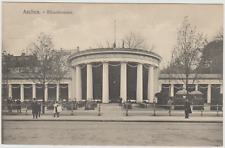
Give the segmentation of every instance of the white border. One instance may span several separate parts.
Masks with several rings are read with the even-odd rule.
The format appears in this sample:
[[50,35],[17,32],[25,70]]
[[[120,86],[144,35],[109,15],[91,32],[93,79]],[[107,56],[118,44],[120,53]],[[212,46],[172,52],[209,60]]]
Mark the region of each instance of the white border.
[[[223,0],[181,0],[92,0],[94,1],[88,0],[74,0],[76,1],[70,0],[63,1],[61,0],[46,0],[48,1],[42,0],[22,0],[24,1],[18,0],[0,0],[1,2],[0,9],[1,15],[2,13],[2,2],[33,2],[31,3],[38,2],[60,2],[79,3],[154,3],[161,4],[159,3],[168,4],[210,4],[223,4],[224,6],[225,1]],[[2,143],[1,142],[0,147],[8,147],[6,148],[17,147],[23,148],[38,147],[46,148],[55,147],[69,147],[67,146],[52,146],[48,145],[44,146],[40,145],[25,145],[27,146],[21,145],[2,145]],[[72,146],[74,147],[97,148],[101,147],[99,146]],[[2,38],[2,14],[0,17],[1,19],[1,27],[0,31],[1,35],[1,40]],[[118,148],[130,148],[130,146],[115,146]],[[225,63],[225,59],[223,62],[223,69],[225,73],[224,67]],[[224,144],[225,136],[223,136],[223,142]],[[2,129],[1,132],[0,136],[2,139]],[[2,48],[2,39],[0,42]],[[109,147],[116,147],[114,146],[106,146]],[[137,147],[144,147],[142,146],[134,146]],[[223,58],[225,54],[223,51]],[[0,63],[0,70],[2,68]],[[223,111],[225,109],[224,105],[223,107]],[[223,91],[224,93],[225,87],[222,88],[224,89]],[[1,61],[2,61],[1,57],[3,56],[0,57]],[[224,135],[224,131],[223,130],[223,135]],[[103,147],[107,147],[105,146],[100,146]],[[0,88],[0,92],[1,94],[1,90]],[[224,97],[223,100],[224,101],[225,101]],[[1,106],[0,104],[0,108],[1,110]],[[225,77],[224,75],[223,79]],[[224,12],[222,13],[225,14]],[[1,77],[1,72],[0,75]],[[2,125],[2,120],[1,123]],[[161,147],[156,147],[159,148]],[[0,116],[1,118],[1,114]]]

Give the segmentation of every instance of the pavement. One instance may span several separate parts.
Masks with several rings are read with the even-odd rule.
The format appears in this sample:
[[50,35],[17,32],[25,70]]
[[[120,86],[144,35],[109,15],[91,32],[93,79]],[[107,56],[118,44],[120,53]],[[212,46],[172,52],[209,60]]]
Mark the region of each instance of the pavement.
[[163,109],[159,108],[155,110],[155,116],[153,108],[147,108],[143,109],[139,108],[135,108],[135,106],[130,110],[128,110],[128,117],[126,113],[126,110],[121,108],[118,104],[101,104],[100,111],[100,117],[99,114],[99,109],[98,107],[93,110],[84,110],[83,108],[79,108],[72,112],[69,110],[64,110],[61,112],[59,117],[53,117],[53,110],[47,110],[40,118],[36,119],[32,118],[31,110],[28,110],[26,114],[23,110],[21,114],[15,111],[11,114],[6,114],[8,113],[3,111],[2,120],[5,121],[79,121],[100,122],[183,122],[206,123],[223,123],[223,112],[221,112],[206,110],[202,112],[197,110],[193,110],[189,118],[185,119],[183,110],[171,110],[171,116],[169,116],[167,109]]

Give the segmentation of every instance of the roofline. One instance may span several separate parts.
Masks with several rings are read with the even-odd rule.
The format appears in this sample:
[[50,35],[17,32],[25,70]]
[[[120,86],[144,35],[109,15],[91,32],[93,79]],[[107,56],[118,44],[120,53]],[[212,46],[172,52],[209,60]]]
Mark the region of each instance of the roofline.
[[94,49],[91,49],[80,51],[77,52],[72,54],[68,59],[68,63],[70,63],[72,59],[76,58],[77,57],[88,55],[101,54],[101,52],[106,53],[133,53],[137,54],[150,56],[160,61],[162,60],[162,57],[159,55],[153,52],[139,49],[125,48],[115,48],[117,49],[111,48],[98,48]]

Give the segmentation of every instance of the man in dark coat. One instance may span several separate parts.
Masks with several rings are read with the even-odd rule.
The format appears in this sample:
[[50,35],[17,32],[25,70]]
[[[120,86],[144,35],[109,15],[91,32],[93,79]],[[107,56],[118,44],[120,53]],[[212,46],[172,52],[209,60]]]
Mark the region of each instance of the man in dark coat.
[[16,101],[16,106],[17,104],[16,109],[17,107],[17,112],[21,113],[21,102],[18,98]]
[[31,104],[32,112],[33,116],[33,120],[36,116],[36,120],[38,117],[39,106],[36,100],[36,98],[34,98],[32,103]]
[[38,115],[40,119],[41,109],[41,103],[40,102],[36,103],[38,104]]
[[8,112],[12,112],[12,98],[10,96],[7,100],[7,102]]
[[189,113],[192,113],[190,105],[190,102],[187,98],[184,105],[185,111],[185,118],[189,118]]

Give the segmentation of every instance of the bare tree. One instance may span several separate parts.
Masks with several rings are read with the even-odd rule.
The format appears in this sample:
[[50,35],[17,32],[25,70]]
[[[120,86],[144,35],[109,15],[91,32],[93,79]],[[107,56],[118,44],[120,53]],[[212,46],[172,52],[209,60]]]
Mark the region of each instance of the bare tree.
[[62,50],[56,51],[55,52],[53,60],[53,63],[52,68],[53,66],[53,70],[55,73],[53,79],[54,82],[60,83],[61,81],[66,75],[69,71],[68,65],[67,64],[67,60],[69,55],[66,53],[61,49]]
[[97,43],[95,43],[98,48],[103,48],[103,46],[101,42],[97,41],[95,42]]
[[[43,104],[46,104],[45,103],[45,93],[46,85],[55,82],[59,82],[65,75],[67,71],[67,70],[63,68],[65,65],[62,58],[61,53],[54,50],[54,47],[51,36],[41,33],[38,37],[37,41],[29,45],[27,51],[27,55],[31,56],[31,59],[28,64],[27,62],[25,67],[20,68],[20,72],[26,79],[30,79],[36,83],[41,84],[43,89]],[[43,114],[44,112],[44,105],[43,106]]]
[[[178,77],[183,80],[183,81],[186,86],[187,94],[188,96],[188,84],[193,84],[201,70],[200,64],[201,58],[201,53],[204,46],[207,42],[202,33],[198,33],[196,29],[196,27],[192,26],[189,21],[187,16],[185,16],[181,27],[178,31],[177,44],[174,49],[172,53],[171,63],[170,64],[167,69],[167,71],[172,79],[173,78],[180,76]],[[193,80],[192,81],[192,82],[189,81]]]
[[124,43],[124,47],[126,48],[139,49],[147,49],[147,46],[144,38],[140,33],[130,32],[126,34],[123,39]]
[[111,43],[107,40],[106,39],[104,44],[102,44],[102,42],[97,41],[96,44],[97,47],[100,48],[113,48],[113,43]]
[[219,41],[223,41],[223,28],[221,28],[218,32],[215,38],[215,40]]

